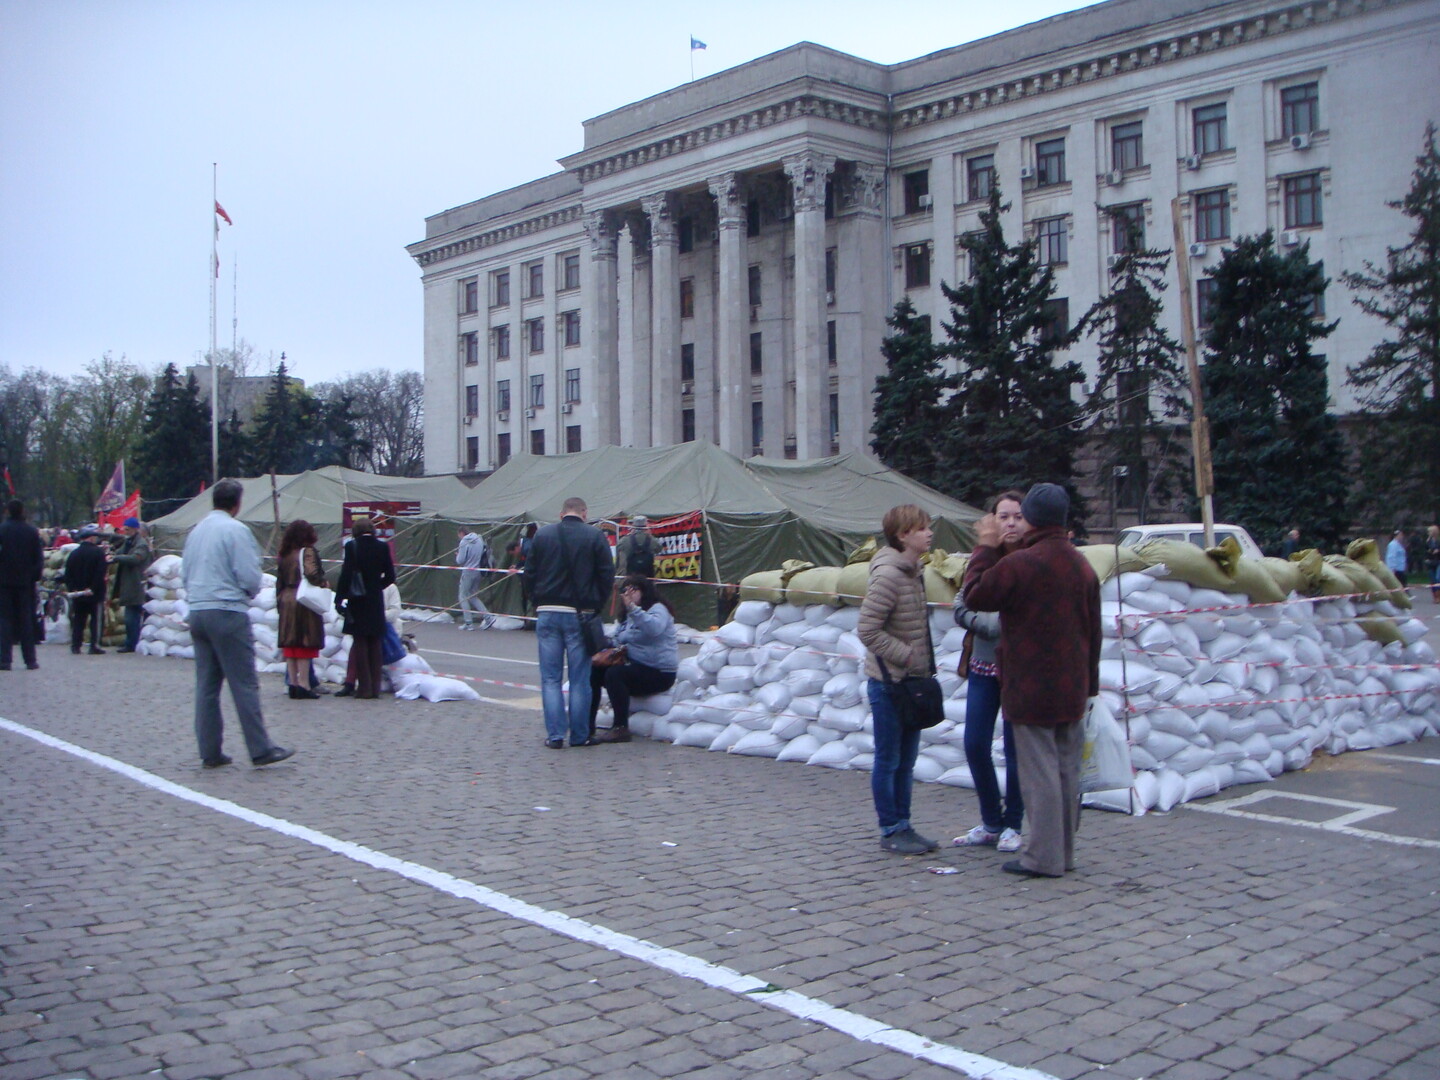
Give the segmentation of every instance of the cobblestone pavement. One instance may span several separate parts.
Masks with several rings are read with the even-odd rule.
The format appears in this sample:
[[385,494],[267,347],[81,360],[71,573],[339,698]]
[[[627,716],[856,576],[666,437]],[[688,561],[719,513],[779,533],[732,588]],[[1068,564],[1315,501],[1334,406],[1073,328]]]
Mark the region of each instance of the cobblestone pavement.
[[[1204,1079],[1226,1077],[1430,1080],[1440,1073],[1440,849],[1187,810],[1138,818],[1087,812],[1074,876],[1030,883],[1001,873],[995,852],[951,849],[905,861],[878,851],[866,776],[648,743],[548,752],[533,710],[495,705],[286,700],[277,677],[261,680],[272,735],[297,757],[271,769],[200,769],[190,729],[191,664],[113,654],[95,658],[43,647],[40,672],[0,673],[0,716],[201,793],[703,960],[982,1058],[996,1076]],[[327,1080],[332,1077],[639,1078],[941,1078],[966,1074],[779,1010],[758,994],[728,992],[513,917],[257,823],[216,812],[6,727],[0,738],[0,1077]],[[914,814],[921,831],[947,839],[975,822],[971,792],[920,784]],[[1374,785],[1428,786],[1431,815],[1440,778],[1434,742],[1392,749],[1410,761],[1373,759]],[[244,759],[233,719],[227,748]]]

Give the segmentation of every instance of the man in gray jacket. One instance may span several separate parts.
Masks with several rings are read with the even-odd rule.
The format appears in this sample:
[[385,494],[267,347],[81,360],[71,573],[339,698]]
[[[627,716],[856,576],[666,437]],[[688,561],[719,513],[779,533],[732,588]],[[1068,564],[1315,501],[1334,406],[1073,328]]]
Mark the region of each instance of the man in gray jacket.
[[244,490],[237,481],[225,479],[212,486],[212,512],[193,528],[184,546],[182,570],[196,663],[195,730],[203,766],[213,768],[230,764],[232,759],[222,752],[223,723],[220,702],[222,684],[229,679],[231,696],[253,765],[264,766],[288,759],[294,753],[269,741],[260,706],[252,635],[248,612],[249,602],[262,587],[261,553],[248,527],[236,520]]

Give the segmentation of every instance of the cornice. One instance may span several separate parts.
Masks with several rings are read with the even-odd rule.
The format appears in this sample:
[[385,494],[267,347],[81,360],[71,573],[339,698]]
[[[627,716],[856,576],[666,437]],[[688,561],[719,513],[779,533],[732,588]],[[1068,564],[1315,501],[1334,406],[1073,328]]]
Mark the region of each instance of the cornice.
[[429,247],[423,242],[406,248],[419,265],[423,267],[514,239],[555,228],[582,219],[582,208],[578,203],[515,223],[475,235]]
[[897,132],[1021,100],[1199,56],[1215,54],[1243,45],[1413,2],[1409,0],[1314,0],[1277,5],[1264,11],[1218,21],[1187,32],[1156,37],[1134,47],[1109,50],[1063,64],[1046,66],[1042,70],[956,91],[917,104],[898,107],[892,115]]

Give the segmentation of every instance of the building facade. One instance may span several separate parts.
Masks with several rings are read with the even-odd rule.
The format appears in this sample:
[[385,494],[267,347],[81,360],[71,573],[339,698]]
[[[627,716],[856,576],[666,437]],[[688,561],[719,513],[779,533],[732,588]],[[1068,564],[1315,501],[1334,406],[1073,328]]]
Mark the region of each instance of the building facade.
[[[1273,230],[1282,248],[1308,243],[1331,277],[1326,314],[1341,323],[1326,343],[1333,407],[1349,411],[1344,369],[1368,353],[1383,329],[1353,306],[1339,276],[1405,242],[1408,220],[1384,204],[1406,192],[1427,120],[1440,117],[1440,0],[1115,0],[896,65],[879,65],[807,42],[588,120],[582,150],[560,161],[564,171],[427,218],[425,239],[406,249],[423,269],[426,463],[427,473],[495,469],[512,455],[708,440],[736,454],[808,459],[867,449],[886,317],[902,294],[937,321],[948,313],[938,285],[967,275],[959,239],[976,228],[992,184],[1001,187],[1006,238],[1032,237],[1056,272],[1056,316],[1075,320],[1107,289],[1110,263],[1133,234],[1112,219],[1118,209],[1152,248],[1171,248],[1174,205],[1201,324],[1208,306],[1203,275],[1233,238]],[[1180,336],[1175,265],[1166,304],[1171,331]],[[1088,363],[1094,346],[1082,341],[1071,354]]]

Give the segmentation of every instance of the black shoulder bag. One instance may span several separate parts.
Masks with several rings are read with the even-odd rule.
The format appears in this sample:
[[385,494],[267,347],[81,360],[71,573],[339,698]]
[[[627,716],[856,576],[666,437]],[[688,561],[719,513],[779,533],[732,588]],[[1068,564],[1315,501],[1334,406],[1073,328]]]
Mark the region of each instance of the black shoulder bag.
[[877,652],[876,659],[903,731],[916,731],[936,726],[944,717],[942,690],[935,674],[936,669],[927,606],[924,633],[930,660],[931,674],[922,676],[911,675],[897,681],[892,680],[885,662]]

